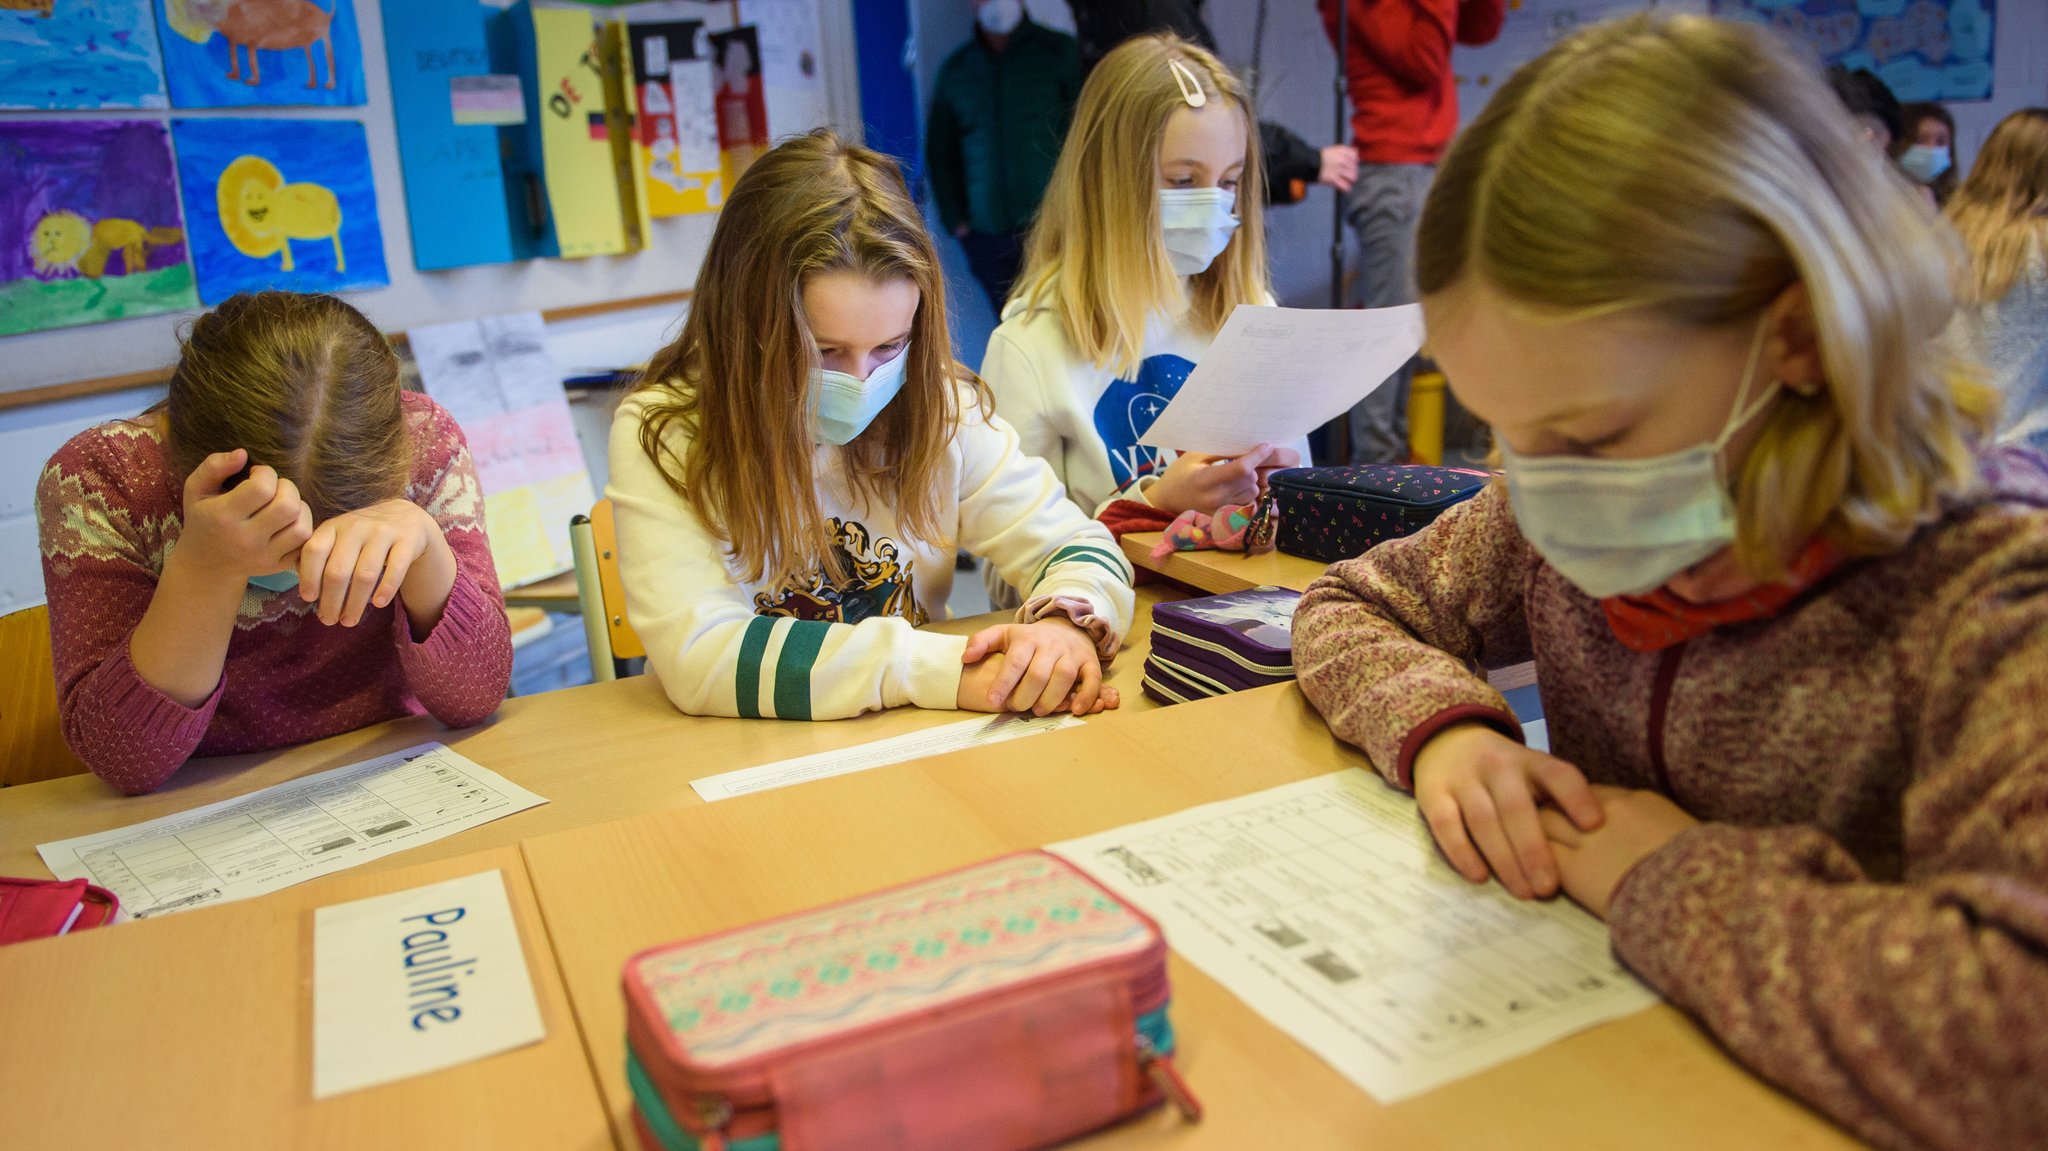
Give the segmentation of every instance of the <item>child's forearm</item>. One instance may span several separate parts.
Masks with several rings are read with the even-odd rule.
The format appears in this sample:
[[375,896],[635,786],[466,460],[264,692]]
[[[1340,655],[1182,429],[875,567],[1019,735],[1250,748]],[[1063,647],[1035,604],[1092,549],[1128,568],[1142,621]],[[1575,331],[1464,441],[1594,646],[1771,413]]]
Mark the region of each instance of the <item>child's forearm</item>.
[[441,620],[451,595],[458,570],[454,554],[443,533],[436,526],[431,531],[426,547],[414,561],[400,586],[399,600],[411,629],[414,642],[424,642]]
[[164,569],[149,605],[130,638],[130,657],[138,675],[149,685],[187,708],[199,707],[212,694],[220,680],[237,613],[247,585],[244,579],[209,570],[183,557],[184,553],[173,547],[165,561]]

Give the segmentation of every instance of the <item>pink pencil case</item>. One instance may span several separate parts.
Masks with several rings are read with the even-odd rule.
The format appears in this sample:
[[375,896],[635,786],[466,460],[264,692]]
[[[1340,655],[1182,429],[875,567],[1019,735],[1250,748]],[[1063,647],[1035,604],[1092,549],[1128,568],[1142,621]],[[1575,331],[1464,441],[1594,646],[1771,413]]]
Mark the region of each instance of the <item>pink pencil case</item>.
[[1036,850],[1005,857],[834,905],[639,953],[625,964],[629,1073],[641,1141],[659,1151],[1019,1151],[1065,1141],[1172,1100],[1193,1120],[1200,1110],[1174,1070],[1165,941],[1156,924],[1063,860]]

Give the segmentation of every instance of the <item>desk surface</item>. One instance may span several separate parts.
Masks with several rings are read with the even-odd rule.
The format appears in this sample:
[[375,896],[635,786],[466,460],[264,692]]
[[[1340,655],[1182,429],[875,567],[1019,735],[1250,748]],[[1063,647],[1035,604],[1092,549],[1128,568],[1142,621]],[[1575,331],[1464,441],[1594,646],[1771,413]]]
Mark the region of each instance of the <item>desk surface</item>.
[[[1007,852],[1081,835],[1361,763],[1357,754],[1336,742],[1295,688],[1286,685],[711,805],[687,806],[531,840],[522,849],[617,1134],[629,1141],[620,970],[640,948],[814,906]],[[1391,1107],[1377,1104],[1177,956],[1172,969],[1182,1068],[1210,1113],[1198,1128],[1161,1113],[1099,1136],[1090,1146],[1412,1148],[1853,1147],[1838,1130],[1732,1064],[1680,1014],[1665,1006],[1574,1036],[1520,1060]]]
[[[0,1081],[9,1085],[0,1143],[15,1148],[101,1147],[202,1148],[540,1148],[597,1151],[613,1145],[575,1018],[566,998],[518,848],[509,847],[381,872],[359,869],[252,901],[0,948],[0,1019],[6,1019],[7,1042],[0,1044]],[[316,1101],[311,1096],[311,961],[312,909],[494,869],[503,871],[547,1033],[543,1042],[447,1070]]]
[[1150,550],[1160,542],[1163,533],[1127,533],[1120,541],[1124,554],[1139,568],[1149,570],[1208,594],[1220,594],[1269,585],[1302,591],[1325,571],[1326,564],[1276,551],[1257,556],[1213,550],[1172,553],[1163,560],[1153,560]]
[[[831,723],[690,717],[677,714],[651,675],[507,700],[493,720],[456,732],[425,716],[393,721],[282,751],[191,761],[162,788],[148,796],[124,797],[90,774],[0,789],[0,875],[47,876],[34,846],[157,818],[425,742],[439,741],[549,800],[547,804],[365,866],[392,867],[514,843],[530,835],[611,820],[679,804],[701,803],[688,784],[693,778],[815,752],[834,750],[959,720],[964,713],[902,708]],[[1156,707],[1139,689],[1154,603],[1180,597],[1174,588],[1141,588],[1133,631],[1105,681],[1120,688],[1121,708],[1089,722],[1108,722]],[[961,634],[1011,618],[1005,613],[932,624],[932,629]]]

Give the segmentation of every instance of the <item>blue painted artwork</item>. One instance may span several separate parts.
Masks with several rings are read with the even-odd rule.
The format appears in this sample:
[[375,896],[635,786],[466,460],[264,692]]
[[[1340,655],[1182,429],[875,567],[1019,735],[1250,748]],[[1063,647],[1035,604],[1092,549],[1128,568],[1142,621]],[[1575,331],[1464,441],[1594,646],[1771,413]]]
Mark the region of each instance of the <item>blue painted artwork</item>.
[[1992,98],[1994,29],[1997,0],[1714,0],[1712,11],[1722,17],[1770,25],[1813,48],[1826,63],[1870,71],[1878,75],[1901,101],[1957,102],[1985,100]]
[[492,72],[485,31],[486,8],[476,0],[411,0],[383,8],[383,27],[415,265],[423,270],[514,260],[498,128],[489,122],[458,123],[453,86],[458,77],[482,77]]
[[352,0],[158,0],[159,32],[171,103],[180,108],[298,105],[354,106],[366,103],[362,67],[362,46]]
[[102,109],[167,107],[166,94],[151,0],[0,0],[0,109]]
[[180,187],[187,214],[188,241],[202,301],[213,306],[238,292],[273,289],[320,293],[388,285],[367,140],[363,126],[353,121],[211,118],[174,120],[173,129]]

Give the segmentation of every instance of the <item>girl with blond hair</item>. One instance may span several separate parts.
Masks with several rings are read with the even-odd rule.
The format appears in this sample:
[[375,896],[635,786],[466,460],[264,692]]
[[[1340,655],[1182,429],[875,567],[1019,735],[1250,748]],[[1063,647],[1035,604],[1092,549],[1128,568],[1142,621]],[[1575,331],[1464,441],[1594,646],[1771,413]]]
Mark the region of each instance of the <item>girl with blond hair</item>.
[[163,403],[138,417],[86,429],[58,450],[40,475],[37,510],[63,729],[70,747],[97,775],[129,794],[154,790],[190,757],[250,752],[299,743],[409,714],[429,713],[453,727],[479,723],[503,702],[512,666],[509,629],[485,530],[483,501],[464,436],[451,417],[424,394],[402,390],[398,359],[380,331],[335,296],[262,292],[235,296],[192,324]]
[[1992,132],[1968,178],[1949,201],[1947,213],[1971,258],[1964,307],[1950,334],[1960,352],[1982,365],[2005,399],[1999,439],[2025,442],[2048,449],[2048,108],[2029,108],[2008,115]]
[[[1303,692],[1393,785],[1407,789],[1451,867],[1528,899],[1563,892],[1608,922],[1619,957],[1741,1060],[1879,1146],[1974,1148],[2048,1145],[2039,1087],[2048,1052],[2048,471],[2036,454],[1986,448],[1996,397],[1940,355],[1934,339],[1953,309],[1946,245],[1925,205],[1856,134],[1817,74],[1765,29],[1689,16],[1627,18],[1570,37],[1518,72],[1451,150],[1421,217],[1418,277],[1431,351],[1462,402],[1494,428],[1506,479],[1425,530],[1336,565],[1305,594],[1295,621],[1295,660]],[[1531,749],[1504,700],[1472,668],[1535,659],[1550,751]]]
[[[893,706],[1088,713],[1119,703],[1100,676],[1131,622],[1131,570],[1108,533],[1067,502],[1046,465],[1023,454],[977,378],[953,360],[938,258],[894,162],[823,130],[782,143],[748,168],[721,211],[681,335],[654,358],[612,424],[610,497],[615,505],[627,606],[654,673],[676,707],[689,714],[830,719]],[[980,555],[1030,594],[1015,621],[964,638],[916,630],[948,601],[956,545]]]
[[1254,498],[1262,471],[1307,461],[1307,445],[1262,446],[1235,458],[1176,453],[1139,443],[1238,304],[1271,304],[1262,222],[1263,170],[1248,92],[1212,53],[1169,35],[1129,40],[1108,53],[1089,76],[1029,241],[1026,266],[988,346],[982,368],[1002,416],[1017,427],[1025,450],[1048,461],[1074,501],[1094,515],[1119,498],[1147,502],[1169,516],[1191,509],[1206,513]]

